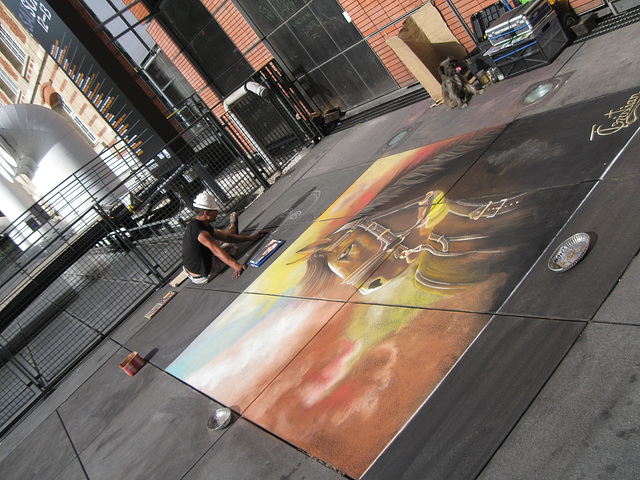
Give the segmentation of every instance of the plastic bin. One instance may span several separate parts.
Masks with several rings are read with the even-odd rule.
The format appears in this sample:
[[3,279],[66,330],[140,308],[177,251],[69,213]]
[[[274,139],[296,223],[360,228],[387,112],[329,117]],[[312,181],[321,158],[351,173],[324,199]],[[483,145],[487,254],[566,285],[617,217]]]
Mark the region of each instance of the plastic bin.
[[474,34],[479,42],[481,42],[487,39],[485,32],[492,22],[498,19],[509,10],[505,4],[501,2],[497,2],[470,16],[470,18],[472,27]]

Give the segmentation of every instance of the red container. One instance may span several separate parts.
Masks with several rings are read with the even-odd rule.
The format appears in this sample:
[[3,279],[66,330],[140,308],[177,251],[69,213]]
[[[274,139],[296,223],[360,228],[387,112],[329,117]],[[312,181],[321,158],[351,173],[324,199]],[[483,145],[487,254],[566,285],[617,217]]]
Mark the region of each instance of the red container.
[[133,352],[127,356],[125,360],[120,364],[120,368],[121,368],[130,376],[135,375],[142,366],[146,363],[144,359],[139,356],[137,352]]

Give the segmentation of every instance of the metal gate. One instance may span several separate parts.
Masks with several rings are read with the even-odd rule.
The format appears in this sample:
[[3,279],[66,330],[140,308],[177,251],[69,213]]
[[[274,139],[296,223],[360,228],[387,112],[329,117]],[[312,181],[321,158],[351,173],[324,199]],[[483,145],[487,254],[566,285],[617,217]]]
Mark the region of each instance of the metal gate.
[[224,124],[234,135],[240,144],[253,153],[259,170],[268,178],[286,166],[297,153],[320,140],[321,133],[311,120],[313,109],[273,60],[253,76],[250,81],[262,88],[263,95],[256,94],[243,87],[247,93],[231,103],[227,103],[234,94],[230,95],[225,102],[227,112],[223,116]]

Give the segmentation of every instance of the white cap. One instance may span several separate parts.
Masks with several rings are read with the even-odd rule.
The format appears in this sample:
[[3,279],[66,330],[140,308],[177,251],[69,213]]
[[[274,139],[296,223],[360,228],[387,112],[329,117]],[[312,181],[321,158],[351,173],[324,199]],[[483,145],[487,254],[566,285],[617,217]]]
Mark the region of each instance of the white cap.
[[194,208],[199,208],[205,210],[220,210],[218,205],[213,196],[205,192],[201,192],[203,193],[198,194],[194,200],[193,205]]

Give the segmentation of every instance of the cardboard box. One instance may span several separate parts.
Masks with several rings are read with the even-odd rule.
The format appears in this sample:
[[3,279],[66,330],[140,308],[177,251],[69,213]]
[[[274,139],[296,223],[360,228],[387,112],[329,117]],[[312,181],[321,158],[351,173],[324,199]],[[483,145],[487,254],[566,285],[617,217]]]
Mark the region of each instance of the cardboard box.
[[440,77],[438,71],[438,65],[450,55],[461,61],[466,57],[467,51],[458,41],[449,29],[438,10],[431,4],[427,4],[405,20],[398,35],[387,39],[388,44],[435,101],[442,100]]

